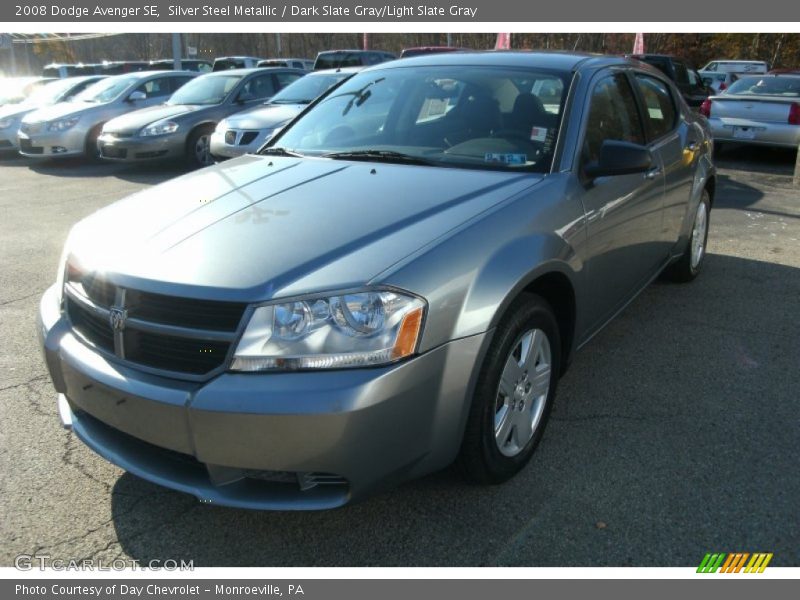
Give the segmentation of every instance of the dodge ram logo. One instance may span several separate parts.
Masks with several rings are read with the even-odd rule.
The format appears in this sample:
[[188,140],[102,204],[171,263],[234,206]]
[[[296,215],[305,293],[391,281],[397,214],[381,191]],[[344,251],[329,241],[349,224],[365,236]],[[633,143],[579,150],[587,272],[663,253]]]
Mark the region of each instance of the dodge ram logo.
[[127,311],[122,308],[111,306],[109,314],[109,323],[113,331],[121,331],[125,329],[125,324],[127,317]]

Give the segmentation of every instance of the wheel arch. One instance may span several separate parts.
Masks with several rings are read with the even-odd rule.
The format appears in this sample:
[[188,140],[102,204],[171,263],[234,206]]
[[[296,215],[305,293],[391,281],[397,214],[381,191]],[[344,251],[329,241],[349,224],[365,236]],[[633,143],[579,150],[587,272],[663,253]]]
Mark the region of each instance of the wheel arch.
[[554,263],[535,270],[519,281],[503,300],[492,319],[490,326],[493,330],[506,314],[510,306],[523,294],[536,294],[545,300],[552,308],[558,324],[561,341],[561,376],[565,373],[571,361],[574,345],[576,327],[577,309],[575,287],[569,274],[569,267]]

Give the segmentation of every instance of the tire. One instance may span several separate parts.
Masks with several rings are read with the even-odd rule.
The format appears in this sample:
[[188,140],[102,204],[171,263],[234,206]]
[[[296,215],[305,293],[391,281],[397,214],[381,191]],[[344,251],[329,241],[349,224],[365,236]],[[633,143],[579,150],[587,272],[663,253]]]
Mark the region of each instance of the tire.
[[215,162],[210,152],[210,137],[213,132],[213,127],[205,126],[201,126],[194,130],[187,139],[186,150],[186,160],[189,165],[196,168],[208,166]]
[[97,141],[102,129],[102,123],[92,128],[87,135],[84,148],[84,155],[87,161],[94,162],[98,162],[100,159],[100,153],[97,145]]
[[668,266],[664,273],[666,279],[677,282],[688,282],[694,280],[700,273],[705,259],[710,218],[710,197],[706,189],[704,190],[695,213],[691,235],[683,255],[675,262]]
[[[509,309],[497,328],[478,377],[457,463],[468,481],[481,484],[497,484],[508,480],[527,464],[540,441],[550,413],[560,372],[561,346],[558,324],[552,309],[544,299],[534,294],[523,294]],[[527,341],[529,361],[525,362],[524,349]],[[538,371],[539,377],[533,377],[530,371]]]

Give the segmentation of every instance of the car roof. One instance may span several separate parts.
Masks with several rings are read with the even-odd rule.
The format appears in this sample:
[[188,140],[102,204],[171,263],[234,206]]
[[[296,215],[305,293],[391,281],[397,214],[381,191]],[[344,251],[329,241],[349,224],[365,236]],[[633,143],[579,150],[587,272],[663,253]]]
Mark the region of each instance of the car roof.
[[245,76],[253,73],[264,72],[287,72],[285,71],[294,72],[304,72],[300,69],[296,69],[291,67],[285,67],[279,66],[277,67],[260,67],[246,68],[226,69],[203,74],[203,76],[222,76],[231,74]]
[[310,77],[323,75],[327,75],[339,73],[343,73],[347,74],[354,73],[364,70],[364,66],[355,66],[351,67],[344,67],[336,68],[324,69],[313,71],[308,73],[305,77]]
[[461,51],[456,52],[432,53],[406,58],[401,61],[393,61],[374,65],[369,69],[379,69],[406,68],[416,66],[456,65],[475,66],[534,67],[562,70],[576,70],[579,66],[588,65],[599,67],[616,64],[625,64],[639,66],[645,64],[619,56],[574,52],[546,51]]

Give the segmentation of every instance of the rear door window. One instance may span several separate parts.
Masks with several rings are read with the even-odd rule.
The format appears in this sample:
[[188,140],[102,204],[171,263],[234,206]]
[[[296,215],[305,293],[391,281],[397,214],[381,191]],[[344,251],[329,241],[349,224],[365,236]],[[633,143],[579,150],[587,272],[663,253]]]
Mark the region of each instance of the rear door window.
[[656,78],[636,72],[635,79],[643,99],[645,111],[644,116],[654,139],[658,139],[673,130],[676,123],[677,114],[671,92],[666,84]]

